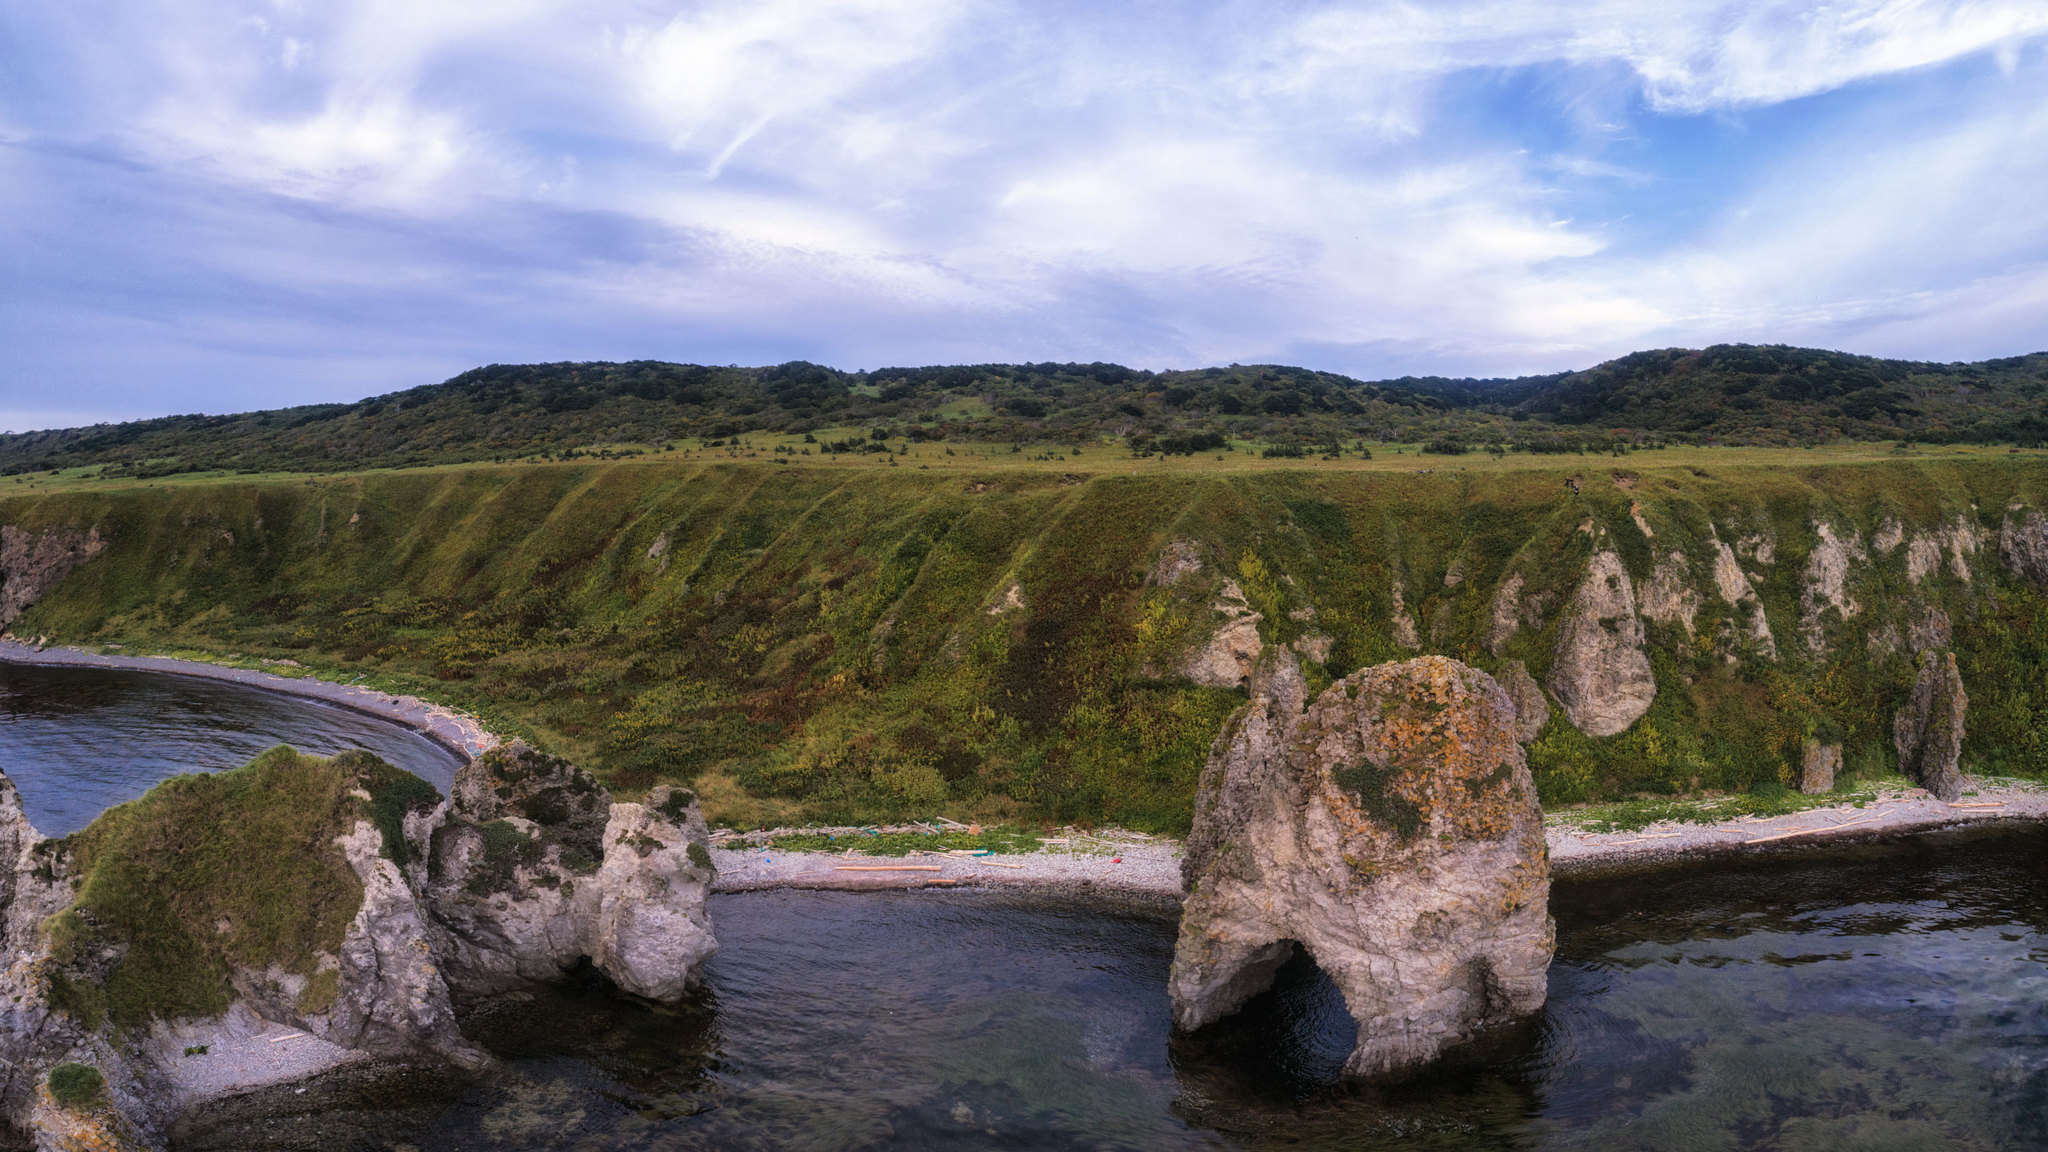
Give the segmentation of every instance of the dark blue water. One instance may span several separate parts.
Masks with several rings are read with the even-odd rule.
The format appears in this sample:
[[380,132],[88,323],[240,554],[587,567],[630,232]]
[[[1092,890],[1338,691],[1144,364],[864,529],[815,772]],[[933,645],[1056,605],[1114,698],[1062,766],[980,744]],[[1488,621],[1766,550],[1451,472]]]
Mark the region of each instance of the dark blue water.
[[1077,907],[971,893],[756,893],[713,900],[721,947],[702,995],[678,1010],[654,1010],[613,995],[596,980],[472,1012],[465,1027],[503,1062],[478,1078],[427,1069],[378,1069],[251,1097],[196,1116],[178,1135],[183,1149],[744,1149],[781,1150],[982,1149],[1633,1149],[1680,1152],[1750,1149],[2031,1149],[2048,1147],[2048,833],[2030,828],[1955,833],[1556,888],[1560,948],[1544,1013],[1401,1081],[1358,1085],[1337,1077],[1353,1031],[1330,984],[1303,958],[1241,1015],[1189,1038],[1170,1035],[1165,987],[1176,923],[1168,911]]
[[454,754],[410,729],[346,708],[230,683],[160,673],[0,664],[0,766],[19,788],[30,820],[44,835],[61,836],[80,830],[108,806],[134,799],[164,779],[183,772],[233,769],[280,742],[322,756],[360,747],[447,790],[458,762]]

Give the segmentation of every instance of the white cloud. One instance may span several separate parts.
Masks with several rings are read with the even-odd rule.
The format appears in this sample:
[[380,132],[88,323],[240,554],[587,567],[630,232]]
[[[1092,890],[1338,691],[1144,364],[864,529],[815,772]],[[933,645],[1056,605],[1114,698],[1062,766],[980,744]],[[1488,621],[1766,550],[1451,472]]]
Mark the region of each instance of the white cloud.
[[1369,4],[1322,7],[1273,37],[1262,58],[1262,73],[1287,88],[1335,86],[1341,76],[1351,88],[1384,88],[1465,69],[1508,68],[1551,62],[1624,64],[1640,77],[1653,104],[1666,110],[1689,112],[1775,103],[1992,49],[2011,52],[2021,40],[2048,33],[2048,8],[2028,0],[1846,0],[1819,4],[1797,0],[1581,0],[1575,3],[1525,3],[1520,0],[1448,0],[1442,3]]
[[[0,95],[0,119],[35,146],[88,147],[237,196],[316,204],[350,227],[413,229],[431,251],[404,272],[463,294],[502,275],[560,306],[733,331],[813,357],[918,360],[928,349],[1161,360],[1240,359],[1297,348],[1424,349],[1450,371],[1561,367],[1651,341],[1941,331],[1925,317],[2026,279],[2048,256],[2048,211],[2035,204],[2048,142],[2034,118],[2048,6],[1991,0],[1663,0],[1494,0],[1282,6],[1228,0],[1179,12],[980,0],[364,0],[320,6],[201,0],[118,12],[104,28],[63,6],[6,16],[15,42],[46,47],[45,100]],[[1740,136],[1749,111],[1857,86],[1914,85],[1917,72],[1973,58],[1996,59],[2009,91],[1928,84],[1923,103],[1954,110],[1901,123],[1831,112],[1806,139],[1710,178],[1660,169],[1671,157],[1633,146],[1653,127],[1708,113]],[[377,265],[308,266],[284,240],[190,253],[241,278],[370,295]],[[509,219],[559,230],[553,253],[489,231]],[[1485,96],[1488,84],[1530,75],[1531,92]],[[478,347],[511,339],[478,320]]]

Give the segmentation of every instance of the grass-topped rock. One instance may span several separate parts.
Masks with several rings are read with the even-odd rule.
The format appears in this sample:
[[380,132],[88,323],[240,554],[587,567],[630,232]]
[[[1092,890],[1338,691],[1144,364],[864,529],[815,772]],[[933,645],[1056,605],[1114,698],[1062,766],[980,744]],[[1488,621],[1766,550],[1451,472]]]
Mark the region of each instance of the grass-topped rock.
[[363,902],[364,887],[338,841],[368,814],[371,797],[398,771],[361,752],[320,760],[281,746],[234,771],[173,777],[137,800],[114,808],[61,845],[78,890],[74,902],[49,923],[51,954],[47,977],[52,1002],[93,1028],[104,1019],[122,1027],[140,1027],[155,1019],[216,1016],[226,1011],[237,995],[238,973],[275,973],[279,979],[309,981],[334,962]]

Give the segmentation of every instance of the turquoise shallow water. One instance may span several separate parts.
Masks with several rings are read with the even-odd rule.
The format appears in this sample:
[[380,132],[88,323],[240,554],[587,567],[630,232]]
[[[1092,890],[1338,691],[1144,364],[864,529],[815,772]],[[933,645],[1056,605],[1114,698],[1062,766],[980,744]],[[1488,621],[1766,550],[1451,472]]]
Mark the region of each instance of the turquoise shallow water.
[[17,785],[30,820],[43,835],[64,836],[83,828],[105,808],[135,798],[160,781],[181,772],[218,771],[239,766],[282,742],[321,756],[361,747],[448,790],[457,764],[456,755],[414,731],[367,714],[316,701],[225,682],[159,673],[80,667],[43,667],[0,664],[0,766]]
[[715,899],[721,948],[703,995],[679,1010],[654,1010],[620,999],[593,981],[472,1012],[466,1027],[503,1061],[481,1078],[424,1069],[386,1069],[254,1097],[197,1116],[179,1135],[185,1149],[1557,1149],[2020,1149],[2048,1147],[2048,833],[2030,828],[1957,833],[1557,887],[1560,951],[1545,1012],[1398,1083],[1344,1084],[1337,1076],[1352,1030],[1331,987],[1304,958],[1241,1016],[1191,1038],[1170,1036],[1164,987],[1175,927],[1169,912],[1076,907],[970,893],[756,893]]

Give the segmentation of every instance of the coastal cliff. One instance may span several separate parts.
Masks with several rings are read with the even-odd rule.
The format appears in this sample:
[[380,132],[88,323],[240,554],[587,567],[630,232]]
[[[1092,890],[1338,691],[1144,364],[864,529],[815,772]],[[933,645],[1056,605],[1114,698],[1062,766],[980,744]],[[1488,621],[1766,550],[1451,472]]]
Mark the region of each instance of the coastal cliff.
[[[1127,475],[970,465],[862,469],[750,461],[530,465],[82,490],[0,500],[0,524],[24,540],[99,540],[99,550],[56,579],[34,581],[16,635],[294,661],[343,681],[370,674],[427,698],[487,711],[572,757],[607,788],[688,787],[714,818],[739,823],[862,822],[937,811],[1011,813],[1184,833],[1207,752],[1266,653],[1291,651],[1314,690],[1367,666],[1421,654],[1448,655],[1494,676],[1515,698],[1532,776],[1545,804],[1802,785],[1808,740],[1825,729],[1840,783],[1905,771],[1936,786],[1954,771],[2048,777],[2048,463],[2033,455],[1863,457],[1671,450],[1630,456],[1459,462]],[[1914,710],[1924,653],[1955,671],[1940,738],[1901,748],[1898,720]]]

